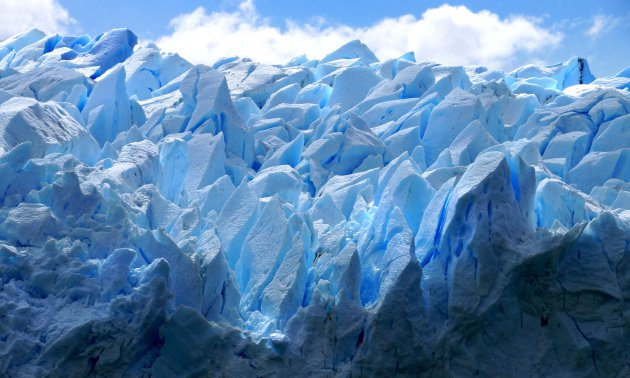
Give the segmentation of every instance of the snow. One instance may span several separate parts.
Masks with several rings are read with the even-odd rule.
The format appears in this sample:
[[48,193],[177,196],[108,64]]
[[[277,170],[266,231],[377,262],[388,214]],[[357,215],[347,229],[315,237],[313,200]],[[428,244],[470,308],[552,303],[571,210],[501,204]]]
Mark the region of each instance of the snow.
[[627,68],[614,77],[595,78],[582,57],[551,66],[526,65],[509,72],[417,62],[413,53],[381,62],[361,41],[351,41],[318,61],[301,56],[282,66],[256,63],[246,58],[224,57],[211,67],[193,64],[152,44],[139,45],[136,34],[121,28],[93,37],[52,35],[33,29],[0,43],[0,376],[54,376],[629,376],[627,349],[630,284],[630,102]]

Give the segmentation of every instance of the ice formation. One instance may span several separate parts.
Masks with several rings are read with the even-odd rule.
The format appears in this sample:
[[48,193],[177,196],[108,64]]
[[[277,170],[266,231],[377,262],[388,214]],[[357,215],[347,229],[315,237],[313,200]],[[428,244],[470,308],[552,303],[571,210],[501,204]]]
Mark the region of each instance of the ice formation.
[[223,59],[211,67],[192,64],[151,44],[141,47],[130,30],[113,30],[95,37],[48,35],[32,30],[0,42],[0,375],[15,377],[50,376],[193,376],[340,376],[497,376],[630,376],[630,241],[630,69],[610,78],[594,78],[585,60],[578,57],[550,67],[527,66],[508,72],[415,61],[413,53],[382,62],[360,41],[352,41],[318,61],[300,57],[280,67],[236,57]]

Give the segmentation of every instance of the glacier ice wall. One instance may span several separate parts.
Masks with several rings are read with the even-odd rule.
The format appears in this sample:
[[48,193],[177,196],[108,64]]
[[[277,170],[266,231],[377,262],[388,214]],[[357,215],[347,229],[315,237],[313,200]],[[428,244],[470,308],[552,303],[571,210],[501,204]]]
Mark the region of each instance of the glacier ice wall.
[[261,65],[245,58],[225,58],[211,67],[192,64],[151,44],[140,47],[132,31],[119,29],[94,37],[47,35],[35,29],[0,42],[0,375],[16,377],[47,376],[193,376],[344,376],[538,376],[630,376],[630,212],[630,79],[627,70],[612,78],[594,78],[585,59],[575,58],[554,66],[527,66],[508,72],[415,61],[413,54],[380,62],[360,41],[352,41],[318,61],[300,57],[283,66]]

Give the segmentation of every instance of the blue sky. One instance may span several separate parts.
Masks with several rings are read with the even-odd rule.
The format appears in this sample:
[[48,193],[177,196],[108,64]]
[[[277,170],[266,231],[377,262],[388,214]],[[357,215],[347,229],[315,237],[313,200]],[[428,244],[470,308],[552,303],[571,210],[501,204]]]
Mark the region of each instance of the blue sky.
[[358,38],[367,43],[381,59],[394,57],[413,50],[418,60],[431,60],[448,64],[480,64],[506,70],[528,63],[556,63],[577,55],[587,57],[596,76],[611,75],[630,65],[630,0],[605,0],[601,1],[569,0],[454,1],[416,0],[375,1],[367,0],[328,0],[306,1],[268,0],[160,1],[124,0],[90,1],[80,0],[1,0],[0,5],[0,38],[32,26],[51,32],[96,34],[115,27],[128,27],[138,34],[142,42],[155,42],[166,50],[177,52],[195,63],[210,63],[222,56],[239,55],[270,63],[282,63],[301,52],[317,59],[348,40]]

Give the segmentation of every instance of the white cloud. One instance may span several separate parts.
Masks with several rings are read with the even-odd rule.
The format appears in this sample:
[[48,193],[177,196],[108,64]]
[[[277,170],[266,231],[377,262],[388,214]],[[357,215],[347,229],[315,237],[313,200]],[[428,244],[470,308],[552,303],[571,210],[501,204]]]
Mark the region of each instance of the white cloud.
[[323,20],[313,24],[299,24],[288,19],[284,28],[275,27],[257,13],[253,0],[244,0],[235,11],[208,13],[202,6],[191,13],[181,15],[171,20],[172,34],[161,37],[156,41],[164,50],[177,52],[194,63],[211,64],[221,57],[236,55],[267,63],[283,63],[296,56],[306,53],[313,58],[320,58],[352,39],[360,39],[368,45],[381,60],[399,56],[408,51],[414,51],[418,60],[432,60],[446,64],[480,64],[500,68],[509,68],[516,54],[522,53],[531,54],[556,45],[564,38],[562,34],[546,30],[540,24],[540,20],[521,16],[512,16],[504,19],[489,11],[473,12],[464,6],[445,5],[427,10],[418,18],[413,15],[406,15],[396,18],[386,18],[369,27],[357,28],[346,25],[329,25]]
[[591,21],[591,25],[587,31],[586,30],[586,35],[592,39],[596,39],[602,35],[610,31],[620,24],[622,20],[622,17],[617,17],[610,15],[599,14],[594,16]]
[[67,27],[76,22],[70,16],[67,10],[60,5],[56,0],[0,0],[0,40],[34,27],[46,32],[65,32]]

